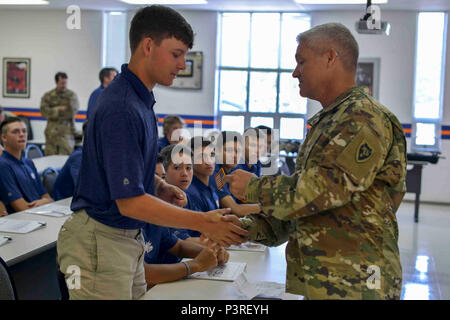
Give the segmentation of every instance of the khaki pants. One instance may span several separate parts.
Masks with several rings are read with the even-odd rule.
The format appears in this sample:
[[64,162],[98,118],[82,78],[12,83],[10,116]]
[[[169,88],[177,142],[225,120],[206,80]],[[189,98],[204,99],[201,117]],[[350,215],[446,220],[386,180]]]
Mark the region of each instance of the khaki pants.
[[140,230],[129,230],[119,229],[107,226],[89,217],[83,209],[73,213],[61,228],[58,237],[57,245],[58,261],[61,271],[65,276],[69,291],[70,299],[137,299],[146,293],[146,286],[144,266],[144,255],[143,238]]

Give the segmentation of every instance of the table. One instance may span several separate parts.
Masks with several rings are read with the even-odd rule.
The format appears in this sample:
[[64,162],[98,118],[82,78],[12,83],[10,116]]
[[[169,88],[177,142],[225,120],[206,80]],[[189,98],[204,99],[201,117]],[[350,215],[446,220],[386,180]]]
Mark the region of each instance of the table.
[[51,167],[51,168],[60,169],[63,167],[69,156],[67,155],[52,155],[50,156],[46,156],[32,159],[33,162],[39,174],[42,174],[44,170]]
[[[144,295],[143,300],[233,300],[238,299],[239,295],[232,282],[194,279],[182,279],[175,282],[160,284],[152,288]],[[286,243],[278,247],[267,248],[265,252],[229,251],[230,255],[229,261],[240,262],[247,262],[246,273],[247,277],[250,282],[263,281],[268,281],[281,283],[285,284],[286,270],[285,249]]]
[[[56,247],[57,237],[60,229],[68,217],[53,217],[33,214],[22,212],[18,212],[7,216],[12,219],[45,221],[47,223],[46,227],[31,232],[26,234],[2,233],[0,234],[10,236],[12,241],[0,247],[0,255],[5,261],[9,267],[16,286],[19,299],[59,299],[60,295],[56,274]],[[54,202],[59,204],[69,206],[72,198],[68,198]]]
[[419,215],[419,206],[420,202],[421,184],[422,172],[423,166],[429,163],[425,161],[408,161],[408,165],[412,165],[412,169],[407,170],[406,181],[406,187],[407,191],[405,192],[415,193],[415,202],[414,219],[415,223],[418,223]]

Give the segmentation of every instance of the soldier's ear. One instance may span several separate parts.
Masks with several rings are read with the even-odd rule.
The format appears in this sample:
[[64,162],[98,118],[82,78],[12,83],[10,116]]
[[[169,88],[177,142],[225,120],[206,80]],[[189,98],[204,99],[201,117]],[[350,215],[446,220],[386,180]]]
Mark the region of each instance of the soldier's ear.
[[334,64],[339,56],[339,55],[338,51],[333,48],[331,48],[325,53],[326,55],[327,61],[329,66],[335,65]]

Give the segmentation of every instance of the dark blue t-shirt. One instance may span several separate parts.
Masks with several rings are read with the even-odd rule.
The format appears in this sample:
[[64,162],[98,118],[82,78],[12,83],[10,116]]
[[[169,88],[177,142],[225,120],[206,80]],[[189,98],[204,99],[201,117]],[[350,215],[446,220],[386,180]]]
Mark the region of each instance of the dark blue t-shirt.
[[[178,228],[170,228],[171,231],[179,238],[183,240],[186,240],[187,238],[194,237],[200,237],[201,233],[195,230],[186,229]],[[191,187],[189,187],[185,192],[188,204],[183,208],[185,208],[194,211],[202,211],[198,206],[195,199],[192,199],[192,195],[186,191]]]
[[164,136],[164,137],[158,139],[158,153],[165,147],[169,145],[170,145],[170,143],[168,139]]
[[90,217],[108,226],[124,229],[140,229],[147,223],[121,215],[114,200],[154,193],[154,177],[157,154],[157,141],[158,135],[156,118],[153,108],[155,101],[153,95],[139,78],[128,69],[128,65],[124,63],[120,74],[105,88],[100,96],[87,124],[83,146],[82,163],[80,171],[80,175],[71,206],[72,211],[84,209]]
[[54,185],[53,189],[53,193],[52,197],[55,201],[67,198],[73,196],[75,187],[77,183],[82,160],[82,148],[78,148],[72,153],[59,173]]
[[89,98],[87,111],[86,118],[87,119],[89,119],[89,116],[93,109],[100,95],[105,88],[103,85],[100,85],[99,87],[92,92]]
[[261,162],[258,160],[256,164],[253,164],[251,168],[250,168],[246,162],[238,164],[236,168],[232,170],[234,171],[238,169],[244,170],[251,173],[255,174],[258,178],[259,177],[261,176]]
[[[179,239],[171,232],[169,228],[155,225],[147,223],[142,230],[145,243],[144,246],[145,250],[145,254],[144,259],[147,264],[158,264],[175,263],[180,261],[182,259],[171,255],[168,251],[176,244]],[[171,256],[172,258],[167,258]]]
[[10,203],[23,197],[25,201],[30,202],[41,199],[43,195],[47,193],[41,181],[40,177],[32,160],[22,157],[20,161],[8,152],[4,150],[2,155],[0,158],[0,197],[9,213],[15,212]]
[[195,211],[200,211],[205,212],[218,209],[219,207],[219,199],[215,191],[214,187],[211,183],[211,176],[210,178],[208,187],[201,181],[194,174],[192,182],[188,189],[186,190],[186,194],[189,195],[189,201],[191,202],[191,206],[195,208]]

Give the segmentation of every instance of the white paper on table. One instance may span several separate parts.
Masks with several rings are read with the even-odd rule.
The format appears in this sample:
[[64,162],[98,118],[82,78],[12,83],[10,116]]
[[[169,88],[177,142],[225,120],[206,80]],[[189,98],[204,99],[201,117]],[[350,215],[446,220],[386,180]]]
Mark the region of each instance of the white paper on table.
[[235,280],[234,285],[235,287],[240,294],[240,299],[251,299],[259,295],[270,297],[278,298],[284,300],[296,300],[303,299],[303,296],[299,296],[288,293],[285,292],[285,285],[280,283],[274,282],[268,282],[264,281],[258,282],[249,282],[244,272]]
[[228,262],[228,263],[217,266],[207,271],[202,272],[198,272],[189,276],[189,278],[201,279],[212,280],[229,281],[233,281],[237,279],[244,271],[246,267],[247,263],[237,262]]
[[232,245],[230,247],[226,248],[227,250],[244,251],[248,251],[263,252],[265,251],[267,247],[261,244],[249,242],[245,242],[247,243],[242,243],[242,244],[238,246]]
[[25,210],[26,213],[30,213],[34,214],[52,216],[57,217],[61,217],[66,216],[72,214],[70,207],[52,203],[50,203],[45,205]]
[[22,220],[5,218],[1,218],[0,221],[0,232],[15,233],[27,233],[46,226],[45,222],[29,220]]
[[12,240],[12,238],[7,236],[0,236],[0,246],[4,245],[10,241]]

